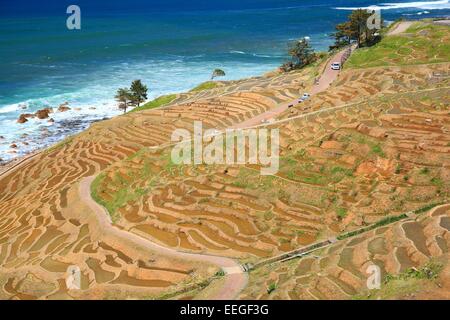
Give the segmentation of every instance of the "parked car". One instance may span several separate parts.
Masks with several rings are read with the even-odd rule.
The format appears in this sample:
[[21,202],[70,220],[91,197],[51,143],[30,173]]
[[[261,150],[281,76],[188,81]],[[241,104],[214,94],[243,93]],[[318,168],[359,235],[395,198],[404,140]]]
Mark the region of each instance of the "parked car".
[[341,68],[341,64],[338,62],[333,62],[331,65],[331,69],[334,70],[340,70]]

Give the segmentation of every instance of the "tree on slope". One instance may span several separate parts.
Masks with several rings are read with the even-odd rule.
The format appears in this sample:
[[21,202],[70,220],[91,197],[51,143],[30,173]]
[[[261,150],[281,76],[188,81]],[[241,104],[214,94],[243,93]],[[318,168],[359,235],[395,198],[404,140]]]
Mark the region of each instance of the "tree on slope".
[[147,97],[148,87],[143,84],[142,84],[141,80],[134,80],[131,85],[130,89],[131,93],[131,104],[138,107],[141,105],[140,104],[146,101]]
[[288,52],[291,57],[294,64],[295,68],[302,68],[307,65],[311,63],[315,60],[315,56],[314,49],[310,45],[307,39],[302,39],[290,44],[289,50]]
[[128,107],[131,103],[132,99],[132,95],[129,89],[127,88],[119,88],[117,92],[115,98],[118,103],[119,109],[123,110],[125,114]]
[[[355,40],[360,47],[364,45],[368,46],[374,44],[376,36],[378,30],[374,29],[369,29],[368,22],[373,14],[363,9],[358,9],[353,11],[348,17],[348,19],[346,22],[336,25],[336,32],[331,35],[335,38],[335,44],[329,48],[332,49],[338,48],[350,44],[352,40]],[[383,23],[381,20],[381,24]]]
[[345,46],[350,44],[352,39],[351,34],[350,28],[350,24],[349,22],[345,22],[337,25],[336,26],[336,32],[331,35],[335,39],[335,43],[331,46],[330,45],[330,50],[337,49]]
[[211,80],[215,80],[213,79],[217,77],[222,77],[226,75],[224,71],[221,69],[215,69],[212,74],[211,79]]
[[364,39],[364,34],[367,38],[368,31],[367,22],[371,14],[365,10],[361,9],[357,9],[352,12],[349,17],[349,33],[352,39],[356,39],[359,47],[368,39]]

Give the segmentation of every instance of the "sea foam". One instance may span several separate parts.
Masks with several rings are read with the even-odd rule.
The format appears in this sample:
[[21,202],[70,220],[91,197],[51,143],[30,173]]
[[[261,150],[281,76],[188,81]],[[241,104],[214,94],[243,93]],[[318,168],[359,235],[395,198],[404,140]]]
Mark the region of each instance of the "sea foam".
[[364,7],[335,7],[335,9],[340,10],[354,10],[358,9],[381,10],[405,9],[415,8],[425,10],[437,10],[450,9],[450,0],[439,0],[437,1],[422,1],[402,3],[381,3],[376,5],[372,5]]

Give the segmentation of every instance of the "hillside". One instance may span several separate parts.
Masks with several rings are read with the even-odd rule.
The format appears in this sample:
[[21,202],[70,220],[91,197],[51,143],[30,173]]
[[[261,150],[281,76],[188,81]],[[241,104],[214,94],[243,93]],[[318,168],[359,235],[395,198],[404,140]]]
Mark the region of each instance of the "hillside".
[[[0,299],[103,298],[221,298],[221,283],[232,278],[248,284],[238,297],[249,299],[310,299],[391,298],[406,298],[405,293],[448,299],[448,249],[450,245],[449,206],[433,209],[437,204],[448,203],[450,196],[450,55],[448,45],[449,26],[436,26],[431,22],[416,22],[403,33],[387,36],[375,47],[356,50],[330,88],[278,114],[277,122],[263,126],[280,130],[280,171],[274,176],[261,176],[257,165],[177,166],[170,161],[170,136],[177,127],[192,130],[193,120],[202,120],[204,127],[222,130],[242,123],[290,102],[314,88],[314,80],[327,65],[324,60],[303,70],[224,83],[214,88],[172,96],[155,108],[134,112],[92,125],[89,129],[31,158],[0,177]],[[404,293],[395,278],[378,292],[371,295],[365,291],[365,270],[369,261],[380,264],[383,275],[400,275],[413,267],[418,270],[435,261],[439,266],[433,279],[419,279],[427,292],[420,293],[415,282]],[[233,262],[255,264],[265,259],[336,237],[336,241],[311,255],[264,266],[248,273],[218,272],[221,267],[234,268]],[[69,290],[65,283],[65,272],[70,265],[78,265],[82,272],[82,290]],[[347,239],[339,236],[371,225],[387,218],[399,216],[394,222]],[[91,196],[97,203],[106,208],[114,227],[88,202]],[[224,259],[199,261],[184,253],[219,256]],[[400,215],[418,209],[417,214]],[[438,278],[442,287],[433,284]]]

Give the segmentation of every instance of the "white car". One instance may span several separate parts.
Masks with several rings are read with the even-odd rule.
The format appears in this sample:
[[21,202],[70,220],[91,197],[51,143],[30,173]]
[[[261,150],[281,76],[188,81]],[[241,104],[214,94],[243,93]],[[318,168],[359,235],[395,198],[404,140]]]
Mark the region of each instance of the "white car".
[[331,69],[334,70],[340,70],[341,68],[341,64],[338,62],[333,62],[331,65]]
[[310,98],[310,94],[308,93],[304,93],[300,100],[300,102],[302,102],[308,100]]

